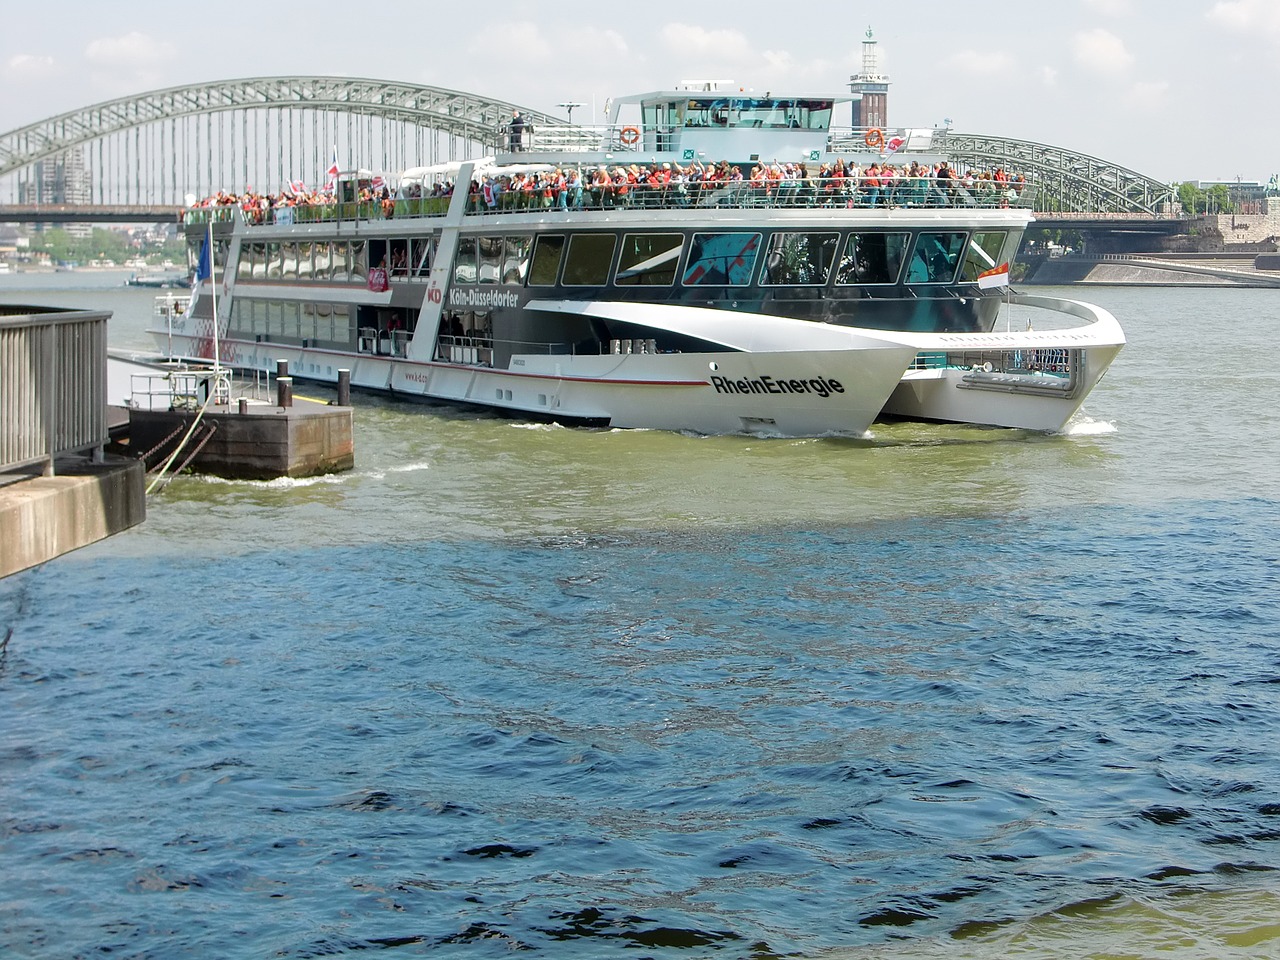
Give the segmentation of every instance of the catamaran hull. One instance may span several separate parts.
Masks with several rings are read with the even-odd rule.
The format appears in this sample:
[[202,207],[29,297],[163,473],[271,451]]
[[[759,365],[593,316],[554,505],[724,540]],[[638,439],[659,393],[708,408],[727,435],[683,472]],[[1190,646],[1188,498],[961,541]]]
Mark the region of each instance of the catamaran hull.
[[1078,301],[1031,295],[1009,296],[1010,306],[1020,306],[1087,321],[1083,326],[1046,331],[906,335],[920,350],[919,357],[886,402],[882,415],[903,419],[966,423],[1052,432],[1062,431],[1104,375],[1126,341],[1116,319],[1105,309]]
[[[222,361],[241,371],[275,371],[278,359],[288,360],[291,375],[303,379],[336,384],[339,369],[349,369],[353,387],[433,400],[486,407],[511,415],[631,428],[682,431],[704,434],[759,434],[796,437],[865,434],[916,355],[914,346],[887,341],[860,349],[734,353],[558,357],[542,355],[512,358],[512,369],[503,370],[467,365],[362,355],[284,345],[228,340],[221,344]],[[173,350],[192,356],[207,352],[208,340],[174,333]]]

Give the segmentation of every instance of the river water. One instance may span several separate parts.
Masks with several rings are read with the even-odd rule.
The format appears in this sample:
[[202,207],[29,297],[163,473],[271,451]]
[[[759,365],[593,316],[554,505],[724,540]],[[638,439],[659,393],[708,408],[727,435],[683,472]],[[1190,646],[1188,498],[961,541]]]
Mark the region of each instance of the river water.
[[[256,484],[181,477],[150,503],[145,525],[0,583],[0,633],[14,631],[0,667],[0,950],[6,956],[337,956],[373,948],[443,956],[854,958],[1280,957],[1280,426],[1275,293],[1263,290],[1075,288],[1054,292],[1104,304],[1123,322],[1130,342],[1067,437],[947,426],[877,425],[871,440],[769,440],[567,429],[358,395],[356,470],[333,478]],[[113,309],[112,343],[143,348],[152,293],[120,288],[121,274],[0,277],[0,300]]]

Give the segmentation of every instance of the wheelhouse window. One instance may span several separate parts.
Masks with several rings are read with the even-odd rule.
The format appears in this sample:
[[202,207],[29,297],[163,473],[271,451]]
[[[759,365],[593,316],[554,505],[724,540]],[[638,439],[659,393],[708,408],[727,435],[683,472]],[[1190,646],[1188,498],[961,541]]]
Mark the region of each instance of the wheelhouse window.
[[953,281],[967,237],[965,233],[922,233],[917,236],[915,246],[909,262],[906,281],[910,283],[947,283]]
[[689,256],[682,279],[685,286],[744,286],[750,283],[755,264],[761,237],[760,233],[698,233],[693,236]]
[[683,236],[679,234],[625,234],[622,239],[622,247],[614,283],[621,286],[640,286],[649,285],[670,286],[674,281],[678,262],[683,244]]
[[1007,235],[1004,231],[997,232],[976,232],[972,234],[966,247],[960,277],[961,282],[975,282],[981,273],[1001,264],[1001,255]]
[[810,130],[827,130],[830,126],[833,102],[829,100],[795,99],[727,98],[709,97],[692,99],[680,105],[684,126],[689,128],[704,127],[798,128]]
[[760,278],[761,285],[824,285],[827,281],[838,242],[838,233],[778,233],[771,236]]
[[604,285],[607,281],[617,241],[616,235],[612,234],[574,234],[570,239],[562,281],[564,285],[579,285],[583,286]]
[[540,235],[537,239],[530,271],[529,282],[531,286],[555,286],[564,247],[564,235]]

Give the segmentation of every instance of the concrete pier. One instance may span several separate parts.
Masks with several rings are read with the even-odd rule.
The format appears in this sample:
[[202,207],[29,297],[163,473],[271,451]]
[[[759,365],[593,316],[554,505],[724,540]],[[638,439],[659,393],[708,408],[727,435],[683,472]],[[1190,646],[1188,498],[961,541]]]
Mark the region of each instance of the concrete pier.
[[27,569],[141,523],[145,519],[144,470],[141,462],[108,456],[100,463],[89,458],[59,459],[55,476],[6,475],[0,489],[0,578]]
[[[268,480],[280,477],[305,477],[350,470],[354,465],[353,414],[351,407],[340,407],[294,398],[290,406],[249,403],[242,406],[210,405],[188,444],[175,460],[174,470],[199,446],[187,467],[191,470],[232,479]],[[159,446],[150,463],[169,453],[188,432],[195,417],[195,412],[130,410],[129,444],[132,453],[139,456]],[[165,443],[176,431],[177,437]]]

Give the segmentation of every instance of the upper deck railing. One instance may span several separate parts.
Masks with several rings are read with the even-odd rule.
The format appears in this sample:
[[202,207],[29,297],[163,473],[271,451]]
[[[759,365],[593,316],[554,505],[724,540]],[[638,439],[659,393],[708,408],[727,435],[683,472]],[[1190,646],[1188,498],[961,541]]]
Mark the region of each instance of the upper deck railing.
[[[647,155],[676,152],[683,149],[683,136],[687,132],[701,144],[709,130],[716,135],[723,133],[760,135],[760,143],[802,141],[833,156],[876,158],[893,154],[936,154],[932,149],[932,131],[902,128],[832,127],[824,131],[797,127],[736,125],[732,122],[722,127],[664,125],[643,127],[626,123],[602,125],[544,124],[524,129],[518,134],[507,127],[497,130],[486,146],[494,153],[569,154],[593,152]],[[733,140],[725,140],[725,156],[706,156],[704,160],[736,159],[728,153],[734,149]],[[807,151],[804,157],[782,156],[781,160],[810,159]],[[760,160],[771,161],[776,158],[761,155]],[[898,144],[896,150],[888,149],[891,142]]]
[[[492,168],[470,189],[466,208],[469,216],[544,211],[728,209],[972,209],[1031,208],[1035,195],[1034,185],[1024,178],[1010,181],[953,179],[946,181],[927,176],[808,178],[765,181],[711,179],[691,182],[669,181],[660,185],[629,181],[592,184],[590,170],[577,170],[577,181],[533,180],[518,184],[502,177],[502,168]],[[312,202],[291,205],[199,207],[184,211],[187,225],[237,221],[255,225],[284,225],[333,221],[367,221],[445,217],[451,202],[451,195],[401,197],[352,203]]]
[[0,472],[41,464],[46,475],[53,475],[56,456],[101,449],[108,439],[106,411],[107,321],[111,313],[99,311],[62,311],[46,308],[0,306]]

